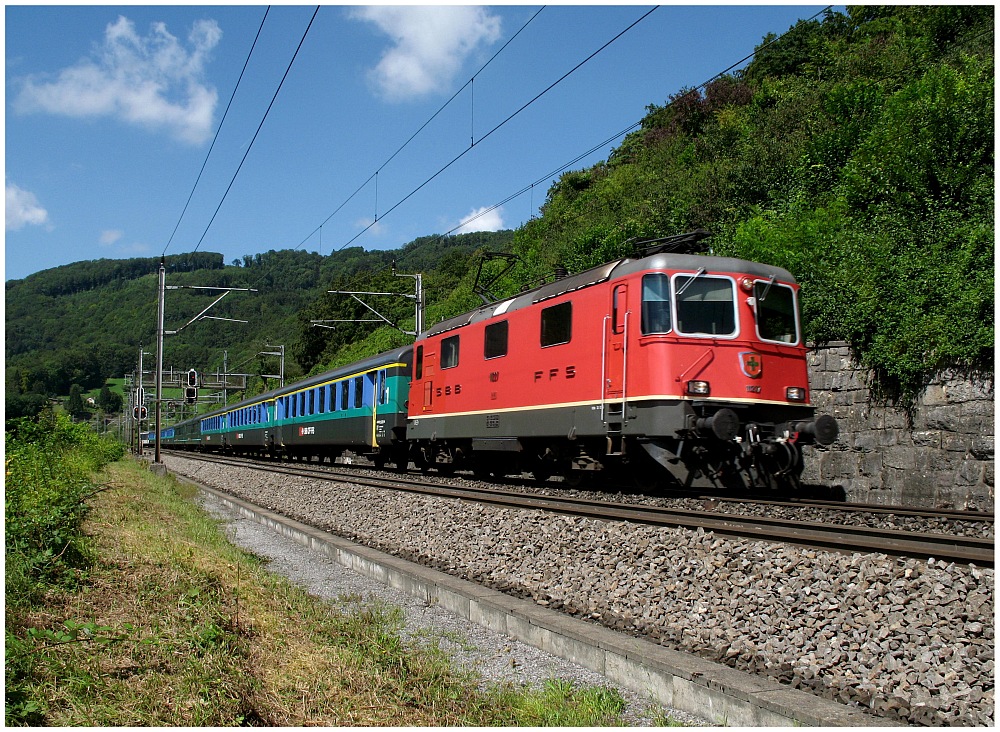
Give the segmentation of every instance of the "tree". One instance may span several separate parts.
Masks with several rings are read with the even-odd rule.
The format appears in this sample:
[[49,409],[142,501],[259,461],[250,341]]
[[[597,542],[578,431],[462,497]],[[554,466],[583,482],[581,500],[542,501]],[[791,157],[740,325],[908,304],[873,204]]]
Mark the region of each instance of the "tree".
[[66,407],[67,412],[74,418],[84,418],[87,414],[82,397],[82,387],[78,384],[73,384],[70,389],[69,396]]
[[114,392],[105,384],[102,388],[96,402],[98,407],[105,413],[115,413],[121,410],[123,403],[123,396]]

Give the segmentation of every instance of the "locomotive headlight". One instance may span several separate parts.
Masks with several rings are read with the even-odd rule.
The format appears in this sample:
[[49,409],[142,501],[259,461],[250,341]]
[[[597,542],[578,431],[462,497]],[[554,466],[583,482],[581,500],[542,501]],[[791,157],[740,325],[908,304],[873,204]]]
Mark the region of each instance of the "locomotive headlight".
[[708,396],[710,392],[710,385],[708,381],[693,380],[687,382],[687,393],[690,395]]
[[806,389],[802,387],[786,387],[786,399],[789,401],[804,402],[806,397]]

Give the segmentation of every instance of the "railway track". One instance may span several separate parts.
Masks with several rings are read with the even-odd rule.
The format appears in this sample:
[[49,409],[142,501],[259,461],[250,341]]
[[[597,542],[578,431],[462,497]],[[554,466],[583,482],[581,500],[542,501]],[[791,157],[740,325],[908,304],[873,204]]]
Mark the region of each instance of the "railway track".
[[[994,540],[938,533],[924,533],[768,517],[671,508],[641,504],[628,504],[575,497],[541,495],[482,487],[445,485],[407,477],[382,478],[337,470],[333,467],[288,463],[277,464],[186,452],[172,454],[189,459],[255,469],[272,473],[369,486],[472,501],[505,507],[547,511],[611,521],[620,521],[695,529],[699,528],[719,534],[801,545],[847,553],[858,552],[879,552],[894,556],[905,556],[974,564],[983,567],[994,567]],[[895,507],[852,506],[851,510],[867,510],[941,517],[943,512],[914,511]],[[836,504],[837,510],[844,510],[846,505]]]

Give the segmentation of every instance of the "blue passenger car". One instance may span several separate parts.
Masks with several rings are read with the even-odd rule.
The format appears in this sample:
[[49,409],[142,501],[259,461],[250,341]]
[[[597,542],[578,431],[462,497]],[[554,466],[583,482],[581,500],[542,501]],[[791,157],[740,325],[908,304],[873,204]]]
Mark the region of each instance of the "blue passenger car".
[[[394,462],[405,466],[407,458],[405,437],[406,415],[413,347],[405,347],[376,356],[237,403],[178,424],[161,432],[163,444],[238,454],[266,454],[335,460],[346,451],[365,455],[379,464]],[[190,439],[197,433],[197,443]]]

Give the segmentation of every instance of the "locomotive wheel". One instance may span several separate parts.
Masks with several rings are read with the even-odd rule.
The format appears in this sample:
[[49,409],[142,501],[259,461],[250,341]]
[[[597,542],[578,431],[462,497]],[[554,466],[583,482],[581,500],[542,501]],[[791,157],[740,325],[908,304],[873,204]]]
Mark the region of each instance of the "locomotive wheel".
[[490,481],[495,476],[499,477],[496,472],[490,464],[490,460],[480,455],[478,455],[472,459],[472,474],[479,480]]
[[546,482],[552,475],[552,471],[548,468],[544,466],[540,466],[532,469],[532,475],[535,481],[542,483]]
[[629,474],[636,488],[645,493],[655,493],[661,484],[662,478],[655,466],[642,463],[638,464],[632,463],[629,468]]
[[573,470],[569,470],[564,473],[564,481],[567,486],[573,488],[584,488],[593,482],[594,478],[594,471]]

